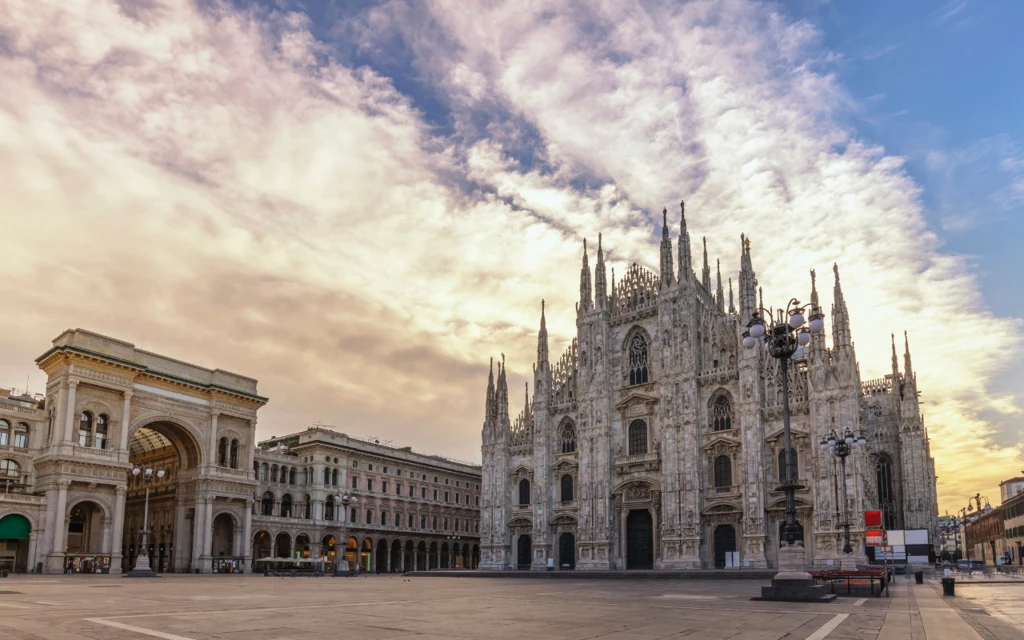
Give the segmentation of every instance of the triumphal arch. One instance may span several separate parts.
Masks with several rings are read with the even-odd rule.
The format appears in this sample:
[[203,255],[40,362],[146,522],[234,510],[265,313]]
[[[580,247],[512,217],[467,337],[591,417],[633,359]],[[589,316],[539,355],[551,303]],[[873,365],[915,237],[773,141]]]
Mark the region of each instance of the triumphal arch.
[[141,477],[130,474],[134,465],[162,468],[166,473],[149,484],[148,554],[154,570],[210,573],[215,519],[219,535],[230,537],[245,569],[250,568],[250,529],[255,486],[253,459],[257,410],[268,401],[257,394],[257,380],[218,369],[211,370],[138,349],[133,344],[78,329],[63,332],[36,362],[47,375],[44,430],[34,464],[37,490],[45,493],[45,523],[38,558],[45,573],[61,573],[78,561],[110,565],[99,567],[114,574],[132,567],[139,554],[146,486]]

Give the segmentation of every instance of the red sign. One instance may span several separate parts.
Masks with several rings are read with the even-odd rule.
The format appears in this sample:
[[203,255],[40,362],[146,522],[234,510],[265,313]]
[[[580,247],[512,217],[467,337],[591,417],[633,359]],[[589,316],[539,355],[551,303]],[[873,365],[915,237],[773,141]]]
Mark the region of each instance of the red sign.
[[869,528],[872,527],[882,527],[882,511],[865,511],[865,526]]
[[880,530],[868,530],[866,533],[866,542],[867,546],[881,546],[885,544],[885,532]]

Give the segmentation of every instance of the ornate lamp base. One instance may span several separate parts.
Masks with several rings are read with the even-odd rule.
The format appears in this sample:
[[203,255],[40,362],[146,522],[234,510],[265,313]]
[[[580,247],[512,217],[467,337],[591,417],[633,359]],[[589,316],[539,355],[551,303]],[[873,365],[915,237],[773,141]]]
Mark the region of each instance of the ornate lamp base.
[[794,602],[830,602],[836,599],[836,595],[827,593],[827,588],[823,585],[817,585],[812,577],[806,571],[806,552],[802,542],[798,541],[791,544],[785,544],[779,548],[779,572],[772,580],[771,586],[762,587],[762,596],[753,600],[783,601]]
[[138,556],[135,567],[125,575],[125,577],[134,578],[155,578],[159,577],[158,574],[151,569],[148,556]]

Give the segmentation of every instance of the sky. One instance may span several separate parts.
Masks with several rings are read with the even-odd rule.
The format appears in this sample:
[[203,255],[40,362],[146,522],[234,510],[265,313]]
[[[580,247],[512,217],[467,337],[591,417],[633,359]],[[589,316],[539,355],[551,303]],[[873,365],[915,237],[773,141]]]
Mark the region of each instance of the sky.
[[[259,437],[295,432],[316,423],[432,453],[478,462],[488,360],[506,353],[512,389],[521,387],[534,362],[541,298],[546,299],[552,354],[563,352],[574,331],[583,238],[598,238],[620,275],[631,262],[657,268],[661,209],[676,230],[683,198],[691,236],[705,237],[726,278],[739,269],[741,232],[751,237],[753,262],[768,302],[809,296],[809,271],[839,263],[863,380],[882,377],[890,368],[890,335],[908,332],[939,479],[940,509],[956,510],[976,491],[998,502],[998,484],[1024,467],[1021,252],[1024,229],[1024,125],[1020,116],[1024,54],[1013,29],[1024,21],[1024,4],[1007,0],[934,2],[572,1],[446,1],[0,0],[0,198],[5,296],[0,321],[0,385],[41,392],[46,381],[32,362],[62,330],[81,326],[180,359],[256,377],[270,402],[260,413]],[[827,312],[832,287],[819,287]]]

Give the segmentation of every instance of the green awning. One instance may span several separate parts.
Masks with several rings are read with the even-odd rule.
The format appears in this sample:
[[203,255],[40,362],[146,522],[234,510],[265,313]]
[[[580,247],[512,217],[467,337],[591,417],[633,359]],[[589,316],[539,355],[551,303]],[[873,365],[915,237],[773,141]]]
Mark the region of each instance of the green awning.
[[23,516],[16,514],[11,514],[0,519],[0,539],[29,539],[31,527],[30,522]]

